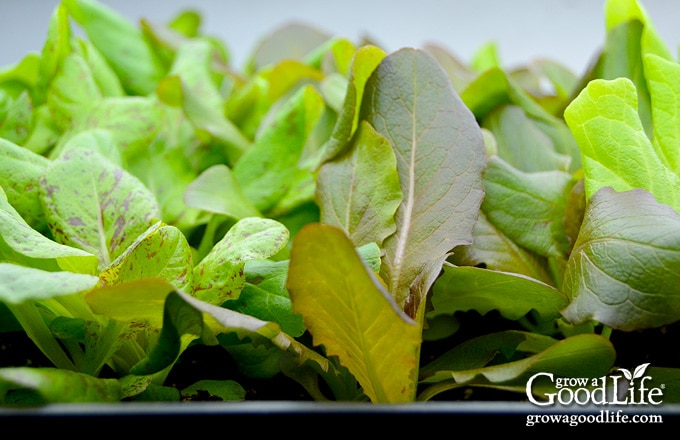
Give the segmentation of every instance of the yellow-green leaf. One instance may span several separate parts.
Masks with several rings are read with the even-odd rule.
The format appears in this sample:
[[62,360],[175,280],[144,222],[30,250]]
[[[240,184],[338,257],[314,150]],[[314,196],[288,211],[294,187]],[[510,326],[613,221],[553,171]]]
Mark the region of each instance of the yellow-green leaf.
[[646,134],[638,113],[638,100],[635,85],[627,78],[618,78],[614,80],[598,79],[591,81],[566,109],[564,115],[566,121],[581,149],[586,195],[589,200],[599,189],[610,185],[615,191],[626,191],[636,188],[644,189],[652,193],[659,202],[680,210],[680,179],[660,158]]
[[175,289],[169,282],[159,278],[148,278],[131,281],[109,286],[105,286],[90,291],[86,296],[86,301],[94,313],[100,314],[124,322],[137,322],[144,321],[153,327],[161,328],[163,317],[163,309],[167,296]]
[[177,227],[158,222],[142,234],[104,271],[100,274],[100,278],[107,284],[114,284],[141,279],[155,277],[165,279],[176,288],[187,291],[193,290],[193,260],[190,247],[185,237]]
[[653,54],[649,54],[644,57],[645,72],[652,103],[652,113],[654,129],[654,136],[652,140],[657,153],[665,165],[680,176],[680,149],[678,145],[680,138],[680,111],[678,111],[678,101],[680,97],[680,64],[663,58]]
[[421,341],[421,328],[400,309],[375,274],[365,266],[348,237],[339,229],[328,225],[308,224],[297,234],[293,243],[287,284],[296,313],[301,313],[316,345],[323,345],[328,355],[337,355],[341,363],[355,376],[369,398],[374,402],[408,402],[413,400],[415,395],[419,348]]

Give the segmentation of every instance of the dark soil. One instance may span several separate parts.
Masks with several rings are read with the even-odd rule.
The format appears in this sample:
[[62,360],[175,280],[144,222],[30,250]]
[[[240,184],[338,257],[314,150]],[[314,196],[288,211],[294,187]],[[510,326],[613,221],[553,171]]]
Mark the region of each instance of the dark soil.
[[653,329],[629,332],[613,332],[610,339],[617,350],[616,366],[626,368],[633,368],[644,363],[650,363],[651,367],[674,368],[680,368],[680,351],[678,347],[680,343],[680,321],[673,324]]

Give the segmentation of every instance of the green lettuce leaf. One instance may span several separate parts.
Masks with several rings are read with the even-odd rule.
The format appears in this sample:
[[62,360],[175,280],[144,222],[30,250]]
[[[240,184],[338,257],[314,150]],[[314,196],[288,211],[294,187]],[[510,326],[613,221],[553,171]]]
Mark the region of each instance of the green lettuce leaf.
[[40,55],[39,74],[33,92],[36,107],[45,104],[49,87],[52,80],[57,74],[61,60],[72,51],[73,34],[70,25],[68,11],[64,4],[60,4],[55,8],[50,20],[46,37]]
[[667,59],[672,59],[671,54],[657,30],[654,26],[647,12],[640,1],[636,0],[607,0],[604,8],[606,32],[608,32],[624,23],[628,23],[634,21],[640,22],[644,28],[642,32],[640,45],[644,54],[652,53]]
[[294,337],[300,337],[306,330],[301,315],[294,312],[290,296],[285,286],[288,273],[289,261],[247,260],[244,269],[246,280],[238,299],[225,302],[223,307],[258,318],[264,321],[278,322],[284,332]]
[[55,156],[71,149],[81,148],[85,149],[94,150],[118,166],[125,168],[128,162],[124,159],[117,142],[114,134],[111,130],[104,128],[96,128],[82,131],[81,131],[69,137],[59,145],[59,152],[54,152]]
[[372,72],[387,54],[381,49],[372,45],[367,45],[358,49],[354,55],[343,103],[334,128],[330,137],[320,150],[319,164],[332,158],[344,150],[358,127],[361,104],[366,83]]
[[460,267],[444,266],[442,274],[433,285],[432,304],[433,309],[428,312],[428,317],[435,317],[444,314],[451,315],[458,311],[476,310],[483,315],[493,310],[499,311],[501,315],[510,320],[518,320],[533,310],[539,319],[546,322],[558,318],[562,309],[569,304],[566,295],[553,287],[522,275],[472,267]]
[[184,192],[184,198],[186,205],[212,213],[222,214],[237,219],[262,216],[249,199],[245,197],[230,168],[223,164],[216,164],[205,170],[193,181],[189,184]]
[[82,56],[76,53],[71,53],[62,59],[57,72],[51,82],[47,97],[47,103],[55,123],[65,131],[74,125],[78,125],[91,113],[93,109],[102,99],[102,95],[88,65]]
[[0,369],[0,400],[3,404],[28,406],[43,405],[49,403],[108,403],[119,402],[124,395],[120,381],[116,379],[101,379],[88,375],[62,369],[43,368],[17,367]]
[[35,301],[53,298],[57,296],[74,294],[91,289],[98,284],[99,278],[93,275],[63,271],[50,272],[14,264],[0,262],[0,278],[4,281],[0,286],[0,300],[9,304],[20,304],[27,301]]
[[[518,107],[525,113],[525,117],[518,119],[526,126],[533,125],[529,132],[521,135],[521,139],[532,139],[548,147],[550,151],[542,151],[516,143],[514,139],[510,138],[503,142],[510,146],[514,144],[514,157],[506,155],[500,156],[522,170],[521,162],[516,162],[516,153],[519,148],[531,151],[535,158],[542,160],[538,163],[530,166],[535,168],[544,169],[548,160],[553,163],[568,159],[568,171],[573,172],[581,167],[578,146],[568,128],[562,119],[550,113],[540,105],[528,91],[524,90],[512,76],[498,67],[493,67],[485,71],[475,78],[460,94],[462,100],[484,127],[487,123],[486,120],[493,111],[507,105]],[[510,130],[499,130],[501,127],[489,121],[489,126],[497,137],[515,134]],[[522,116],[515,114],[515,119]],[[542,137],[539,132],[544,133]]]
[[[59,343],[53,333],[49,322],[58,315],[71,317],[76,315],[81,319],[96,320],[88,309],[83,306],[81,293],[94,289],[99,283],[99,278],[93,275],[63,271],[45,271],[40,269],[7,263],[0,263],[0,278],[3,282],[0,286],[0,301],[6,304],[25,332],[42,352],[59,368],[74,370],[89,360],[83,358],[80,347]],[[104,363],[100,363],[85,371],[94,374]],[[103,333],[95,333],[95,339],[99,338],[106,339]],[[65,349],[69,351],[70,356],[65,353]]]
[[33,105],[29,93],[26,91],[21,92],[16,98],[12,98],[9,94],[0,89],[0,138],[19,144],[23,144],[27,138],[31,130],[31,124]]
[[517,331],[503,331],[470,339],[455,347],[425,367],[421,371],[421,382],[426,383],[436,383],[419,395],[418,400],[427,400],[444,391],[463,386],[482,386],[526,393],[526,385],[530,376],[536,373],[548,371],[559,377],[602,377],[609,372],[615,361],[616,353],[610,341],[600,335],[590,334],[581,334],[558,340],[537,334]]
[[473,244],[457,246],[447,261],[459,266],[478,266],[497,271],[521,274],[546,283],[552,283],[552,278],[546,267],[545,259],[521,246],[504,234],[501,230],[488,220],[485,214],[481,212],[478,221],[473,228],[474,240]]
[[[321,117],[325,104],[322,97],[313,86],[305,86],[299,90],[285,102],[271,123],[264,126],[250,149],[244,153],[232,169],[234,177],[239,184],[245,197],[260,211],[264,213],[274,208],[281,199],[288,194],[292,187],[292,182],[302,171],[298,166],[307,138]],[[311,173],[305,173],[311,178]]]
[[139,28],[117,11],[97,1],[91,0],[64,0],[64,4],[77,24],[81,26],[92,43],[103,55],[115,71],[128,94],[146,96],[153,92],[161,78],[165,75],[166,69],[162,64]]
[[482,126],[493,133],[497,142],[497,154],[511,165],[519,170],[526,172],[551,171],[558,170],[567,172],[571,166],[571,157],[555,152],[553,141],[518,105],[503,105],[491,111],[485,118]]
[[570,297],[571,303],[563,312],[564,317],[574,323],[595,320],[616,329],[628,331],[656,327],[680,320],[680,295],[677,288],[680,282],[680,272],[673,269],[680,267],[680,215],[669,207],[658,203],[648,192],[638,189],[618,193],[610,188],[602,188],[590,199],[581,230],[568,263],[562,288]]
[[601,53],[590,72],[585,76],[584,80],[598,79],[613,80],[619,78],[627,78],[635,85],[638,99],[638,110],[643,128],[649,137],[653,137],[654,131],[652,121],[650,92],[647,86],[647,70],[644,59],[651,54],[661,57],[670,61],[673,57],[660,36],[642,5],[638,0],[607,0],[604,8],[606,32],[605,40]]
[[185,42],[178,47],[169,73],[159,84],[157,91],[159,98],[169,105],[181,107],[186,116],[196,129],[210,134],[211,142],[206,146],[203,161],[197,169],[201,170],[215,161],[227,161],[230,165],[236,162],[243,153],[250,146],[250,142],[236,125],[224,115],[224,103],[212,65],[215,55],[215,46],[206,40],[197,39]]
[[82,121],[73,127],[72,134],[82,131],[98,128],[108,129],[112,131],[124,157],[129,158],[143,152],[157,135],[165,123],[165,114],[156,99],[141,97],[105,97],[78,121]]
[[367,123],[362,122],[356,136],[351,149],[344,155],[324,164],[321,168],[317,178],[316,196],[320,209],[320,219],[322,223],[338,227],[345,231],[356,247],[372,242],[379,244],[396,230],[394,216],[402,198],[397,172],[396,159],[390,143]]
[[486,196],[481,207],[487,218],[507,236],[523,247],[545,257],[565,257],[569,246],[563,223],[566,207],[566,196],[571,180],[570,174],[559,170],[535,172],[522,172],[512,167],[497,156],[489,158],[484,180]]

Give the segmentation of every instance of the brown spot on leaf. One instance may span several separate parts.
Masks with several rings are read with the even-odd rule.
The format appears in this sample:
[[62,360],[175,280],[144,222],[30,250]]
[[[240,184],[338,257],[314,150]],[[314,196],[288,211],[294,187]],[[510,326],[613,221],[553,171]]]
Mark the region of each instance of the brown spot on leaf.
[[67,221],[70,226],[78,227],[76,226],[85,226],[85,224],[81,218],[71,217],[70,219],[69,217]]

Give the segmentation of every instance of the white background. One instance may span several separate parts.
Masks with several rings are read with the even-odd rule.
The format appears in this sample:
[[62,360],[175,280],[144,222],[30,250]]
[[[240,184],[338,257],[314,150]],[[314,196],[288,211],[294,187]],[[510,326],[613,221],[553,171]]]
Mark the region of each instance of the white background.
[[[287,1],[259,0],[101,0],[137,24],[142,17],[159,23],[170,19],[183,8],[193,8],[203,16],[202,32],[221,38],[231,52],[233,67],[241,68],[259,40],[276,28],[292,20],[305,22],[326,31],[331,35],[347,37],[355,41],[366,34],[388,52],[404,47],[419,47],[428,42],[439,43],[465,61],[469,61],[476,50],[485,43],[495,41],[498,45],[503,66],[510,68],[524,64],[537,57],[551,58],[564,64],[578,74],[582,73],[604,41],[604,0],[453,0],[447,1],[425,0],[396,0],[382,1],[360,0],[291,0]],[[29,51],[39,51],[44,41],[48,24],[58,0],[0,0],[0,67],[17,62]],[[680,38],[680,0],[644,0],[640,2],[672,52],[676,54]]]

